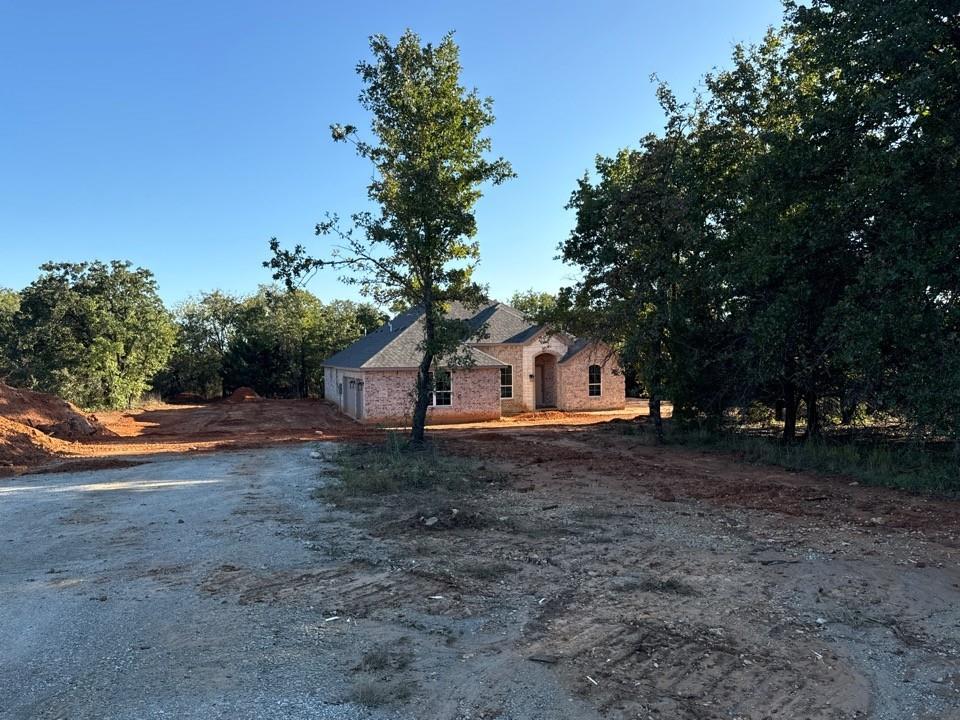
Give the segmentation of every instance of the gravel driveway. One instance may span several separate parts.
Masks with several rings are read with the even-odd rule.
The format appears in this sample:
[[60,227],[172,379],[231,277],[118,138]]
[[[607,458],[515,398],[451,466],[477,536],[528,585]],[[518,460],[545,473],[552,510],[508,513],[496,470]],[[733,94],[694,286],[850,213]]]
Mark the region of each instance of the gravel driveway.
[[[822,481],[737,465],[721,458],[629,448],[640,474],[623,482],[595,453],[615,457],[617,438],[562,434],[491,437],[521,460],[502,460],[509,480],[454,499],[433,493],[357,498],[340,508],[310,496],[330,475],[325,458],[337,446],[325,443],[192,455],[170,453],[133,466],[0,480],[0,718],[32,718],[414,718],[446,720],[591,720],[601,717],[718,720],[800,717],[824,720],[960,720],[959,568],[952,505],[865,490],[831,515],[814,507],[837,488]],[[723,469],[732,487],[799,495],[812,514],[798,515],[737,507],[694,496],[700,485],[718,492]],[[926,531],[857,520],[855,511],[922,521],[933,512],[944,522]],[[492,443],[473,440],[487,458]]]
[[[228,564],[261,565],[290,563],[304,553],[302,544],[271,522],[239,512],[252,492],[297,511],[317,470],[303,461],[303,448],[209,455],[193,459],[169,459],[128,468],[70,474],[26,476],[0,484],[0,608],[0,696],[5,718],[265,717],[355,717],[356,713],[324,703],[339,691],[339,677],[309,617],[270,607],[236,605],[196,592],[197,582],[212,568]],[[284,481],[264,482],[264,473]]]
[[[305,540],[304,528],[326,520],[323,506],[309,498],[324,465],[309,455],[314,446],[303,445],[187,457],[176,456],[132,467],[86,472],[25,476],[0,483],[0,718],[410,718],[402,703],[387,703],[374,709],[355,702],[359,652],[383,631],[375,621],[337,617],[336,602],[301,595],[284,599],[284,582],[271,584],[271,577],[294,582],[330,560],[317,552],[316,540]],[[539,668],[528,669],[522,683],[516,676],[500,687],[520,717],[591,717],[591,712],[562,693]],[[430,696],[430,681],[448,682],[450,659],[441,656],[424,659],[417,691]],[[229,577],[260,577],[260,586],[276,590],[268,601],[229,591]],[[349,538],[349,528],[323,525],[342,542]],[[353,541],[369,555],[381,552],[361,537]],[[313,573],[314,586],[336,586]]]

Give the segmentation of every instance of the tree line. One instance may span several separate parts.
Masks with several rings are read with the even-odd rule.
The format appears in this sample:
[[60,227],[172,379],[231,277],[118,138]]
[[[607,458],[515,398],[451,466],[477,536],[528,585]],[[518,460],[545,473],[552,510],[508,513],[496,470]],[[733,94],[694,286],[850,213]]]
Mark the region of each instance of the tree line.
[[783,420],[783,437],[817,436],[825,424],[894,417],[917,437],[949,437],[960,450],[960,16],[954,3],[937,0],[813,0],[786,4],[784,23],[755,46],[737,46],[729,69],[707,74],[701,93],[684,104],[662,83],[657,91],[666,119],[662,132],[645,136],[638,146],[597,158],[594,171],[580,180],[568,206],[576,212],[575,229],[559,248],[563,259],[580,270],[582,279],[561,292],[555,316],[572,328],[613,341],[650,393],[652,413],[659,426],[658,400],[670,397],[677,417],[713,427],[765,418]]
[[43,264],[39,277],[21,291],[0,290],[0,379],[13,385],[56,394],[86,409],[129,408],[150,392],[168,398],[185,393],[205,399],[218,398],[241,386],[253,387],[261,396],[314,398],[323,394],[322,360],[382,324],[386,317],[371,305],[339,300],[325,304],[306,290],[287,291],[268,286],[242,298],[214,290],[165,309],[151,271],[123,262],[107,262]]

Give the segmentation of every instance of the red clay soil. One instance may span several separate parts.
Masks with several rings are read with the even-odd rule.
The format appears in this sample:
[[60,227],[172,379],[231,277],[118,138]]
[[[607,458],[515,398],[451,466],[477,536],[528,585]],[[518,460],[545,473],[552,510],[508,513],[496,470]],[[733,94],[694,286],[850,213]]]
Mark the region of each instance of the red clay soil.
[[0,476],[11,474],[33,467],[49,463],[70,447],[70,443],[51,437],[29,426],[0,417]]
[[[784,516],[806,517],[939,535],[950,546],[960,546],[960,503],[859,485],[850,478],[821,476],[744,463],[733,455],[646,445],[636,436],[622,434],[623,417],[607,414],[551,416],[536,426],[536,416],[433,429],[433,434],[455,453],[477,456],[502,467],[517,483],[576,494],[583,489],[647,494],[662,502],[698,500],[715,505],[768,511]],[[158,405],[131,411],[101,413],[99,417],[107,432],[68,443],[6,420],[0,428],[0,470],[37,468],[53,461],[126,457],[156,453],[237,449],[303,441],[367,441],[382,438],[382,431],[355,423],[322,400],[262,400],[258,402],[216,403],[200,405]]]
[[0,437],[0,474],[5,475],[40,469],[55,469],[57,462],[69,469],[85,469],[93,458],[107,459],[165,452],[184,452],[250,448],[282,443],[324,440],[359,440],[379,437],[381,432],[360,425],[338,413],[332,405],[321,401],[299,400],[262,400],[258,402],[225,402],[196,405],[159,404],[133,410],[104,412],[98,416],[104,427],[104,432],[71,443],[51,438],[23,425],[6,423]]
[[259,400],[262,398],[252,388],[243,386],[234,390],[226,400],[226,402],[242,402]]
[[78,446],[70,440],[91,439],[107,432],[95,416],[86,414],[71,404],[55,396],[16,388],[0,382],[0,475],[14,474],[34,467],[46,465],[61,456],[72,454]]
[[12,387],[0,382],[0,417],[36,429],[49,436],[64,439],[77,439],[95,435],[102,432],[104,428],[95,416],[84,413],[72,404],[56,396]]
[[885,527],[910,533],[925,532],[952,547],[960,547],[960,503],[950,500],[939,500],[883,488],[863,486],[851,478],[790,471],[775,466],[747,464],[732,454],[713,453],[670,446],[658,447],[645,444],[635,436],[622,434],[617,421],[591,426],[524,428],[506,432],[465,431],[444,433],[447,447],[455,453],[482,457],[502,466],[519,483],[531,487],[549,487],[562,494],[579,492],[585,488],[613,493],[641,493],[663,502],[702,501],[713,505],[766,511],[782,515],[849,523],[866,527]]

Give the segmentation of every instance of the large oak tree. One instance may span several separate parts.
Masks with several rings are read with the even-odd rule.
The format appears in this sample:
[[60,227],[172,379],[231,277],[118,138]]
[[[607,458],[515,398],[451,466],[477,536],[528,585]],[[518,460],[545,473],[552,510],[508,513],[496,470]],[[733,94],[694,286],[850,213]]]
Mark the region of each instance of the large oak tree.
[[453,355],[470,332],[465,323],[445,318],[445,309],[453,300],[478,305],[486,293],[472,278],[479,257],[474,210],[484,184],[498,184],[513,176],[511,165],[502,158],[490,159],[491,141],[484,133],[493,122],[492,100],[462,86],[459,50],[450,33],[438,45],[422,44],[419,36],[408,29],[394,45],[382,34],[370,39],[371,59],[359,63],[356,69],[363,82],[360,105],[371,114],[372,141],[361,140],[354,125],[333,125],[333,140],[353,143],[359,156],[371,162],[375,173],[367,194],[377,209],[353,214],[351,228],[343,229],[334,215],[317,226],[317,235],[334,234],[342,243],[328,258],[312,258],[302,245],[288,251],[272,240],[273,258],[266,264],[275,270],[275,278],[294,284],[322,267],[347,269],[345,280],[359,285],[363,293],[384,305],[418,306],[423,312],[422,357],[418,367],[411,437],[413,444],[422,444],[434,364]]

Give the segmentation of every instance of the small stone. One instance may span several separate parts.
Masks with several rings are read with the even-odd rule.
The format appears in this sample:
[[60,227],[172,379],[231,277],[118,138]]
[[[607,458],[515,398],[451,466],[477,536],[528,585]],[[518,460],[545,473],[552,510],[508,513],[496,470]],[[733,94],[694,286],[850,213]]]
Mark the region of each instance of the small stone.
[[427,518],[424,522],[425,526],[430,527],[434,525],[438,522],[438,518],[435,516],[431,516],[433,517]]

